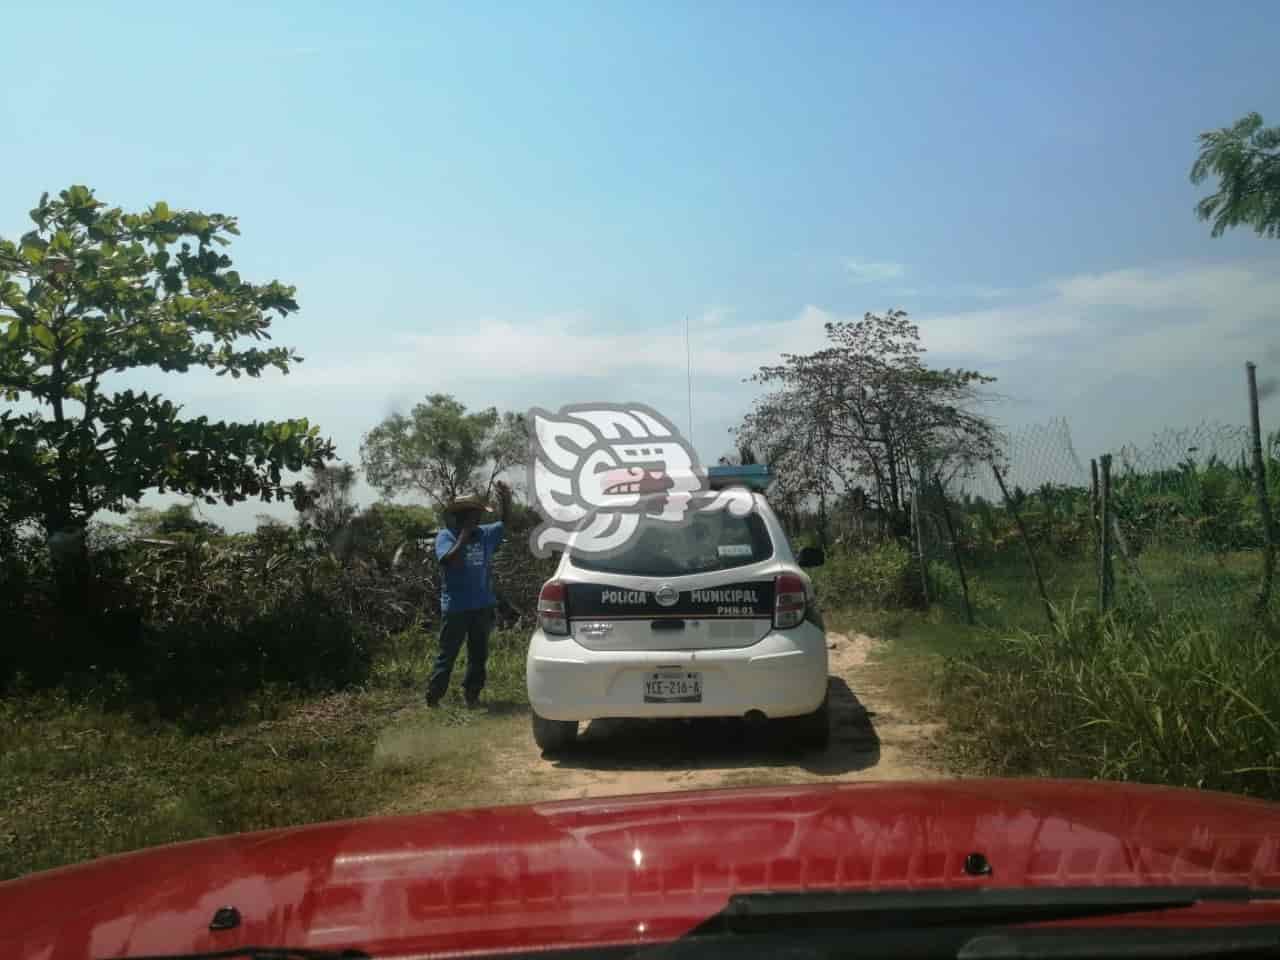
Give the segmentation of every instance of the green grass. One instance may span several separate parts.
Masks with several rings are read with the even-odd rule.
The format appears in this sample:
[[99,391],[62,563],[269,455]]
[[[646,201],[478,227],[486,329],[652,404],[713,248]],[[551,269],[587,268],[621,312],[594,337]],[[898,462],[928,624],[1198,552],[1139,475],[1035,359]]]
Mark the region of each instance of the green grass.
[[[1260,577],[1261,555],[1253,550],[1218,554],[1166,545],[1147,549],[1137,558],[1136,568],[1117,556],[1114,563],[1115,605],[1141,611],[1150,616],[1187,615],[1211,619],[1223,625],[1253,618],[1252,605]],[[1051,626],[1031,570],[1021,549],[976,563],[970,560],[969,585],[979,632],[990,637],[1049,630]],[[1098,575],[1092,556],[1069,557],[1037,556],[1051,605],[1059,609],[1096,609],[1098,601]],[[931,617],[943,623],[965,625],[959,582],[951,568],[934,563],[935,588],[942,587]],[[1280,594],[1273,598],[1274,607],[1280,611]]]
[[262,695],[252,703],[248,720],[206,731],[176,723],[149,722],[59,693],[0,700],[0,782],[5,783],[6,801],[0,808],[0,879],[143,847],[222,834],[373,814],[405,802],[417,809],[467,802],[487,782],[486,756],[496,727],[527,707],[524,680],[525,632],[493,636],[485,711],[468,711],[459,700],[457,671],[451,695],[436,711],[427,711],[421,698],[434,641],[418,631],[407,631],[380,656],[373,682],[363,689],[313,698]]
[[[1261,560],[1257,552],[1214,553],[1155,545],[1139,557],[1140,576],[1118,559],[1116,607],[1105,619],[1097,614],[1096,572],[1090,559],[1041,558],[1046,587],[1057,612],[1051,627],[1024,554],[1007,552],[969,569],[977,625],[966,624],[956,578],[934,569],[934,603],[928,610],[879,606],[845,606],[826,612],[832,628],[867,633],[890,641],[879,657],[896,698],[926,705],[948,722],[950,759],[956,768],[969,773],[1094,777],[1208,787],[1280,800],[1280,599],[1262,614],[1254,606]],[[858,587],[827,585],[828,595],[859,596]]]

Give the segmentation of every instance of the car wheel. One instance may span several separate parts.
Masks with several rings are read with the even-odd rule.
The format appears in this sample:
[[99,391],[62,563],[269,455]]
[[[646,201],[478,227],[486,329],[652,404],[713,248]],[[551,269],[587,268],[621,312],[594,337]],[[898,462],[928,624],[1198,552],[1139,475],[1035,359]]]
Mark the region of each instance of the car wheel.
[[563,752],[570,748],[576,740],[578,725],[577,721],[558,721],[546,719],[532,712],[532,730],[535,743],[544,753],[551,754]]
[[815,712],[789,719],[789,741],[794,748],[801,751],[815,751],[825,749],[830,741],[830,722],[828,700],[824,698],[823,702]]

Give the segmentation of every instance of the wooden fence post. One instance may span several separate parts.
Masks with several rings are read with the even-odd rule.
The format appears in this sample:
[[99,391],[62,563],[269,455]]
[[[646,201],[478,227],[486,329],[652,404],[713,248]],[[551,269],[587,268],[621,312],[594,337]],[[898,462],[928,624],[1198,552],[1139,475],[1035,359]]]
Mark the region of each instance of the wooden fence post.
[[1096,550],[1099,534],[1098,516],[1099,506],[1099,477],[1097,460],[1092,458],[1090,463],[1091,475],[1090,502],[1090,515]]
[[923,537],[919,501],[921,493],[920,485],[913,485],[911,497],[911,517],[915,548],[921,580],[923,601],[926,609],[930,603],[927,565],[923,547]]
[[1104,614],[1111,608],[1113,582],[1111,558],[1110,488],[1112,456],[1105,453],[1101,458],[1100,504],[1099,511],[1099,594],[1100,612]]
[[991,467],[1004,499],[1007,507],[1013,516],[1028,556],[1029,563],[1036,580],[1039,592],[1043,602],[1047,618],[1051,627],[1056,626],[1056,619],[1040,571],[1030,539],[1016,506],[1009,494],[1003,478],[996,464],[992,462]]
[[1275,539],[1267,487],[1266,469],[1262,451],[1259,406],[1256,377],[1256,365],[1249,361],[1246,365],[1249,396],[1253,470],[1259,512],[1264,532],[1264,559],[1263,574],[1257,602],[1260,609],[1265,608],[1269,601],[1275,570]]
[[939,475],[935,475],[935,483],[940,501],[941,510],[944,518],[949,540],[951,544],[953,557],[961,583],[963,599],[967,621],[969,625],[974,625],[975,621],[968,590],[966,573],[962,560],[955,529],[942,483]]

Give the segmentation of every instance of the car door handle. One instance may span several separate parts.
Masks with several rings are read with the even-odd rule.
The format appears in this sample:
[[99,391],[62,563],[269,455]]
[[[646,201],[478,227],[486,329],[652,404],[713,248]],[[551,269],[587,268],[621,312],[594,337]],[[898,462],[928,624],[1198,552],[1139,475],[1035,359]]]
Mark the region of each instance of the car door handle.
[[681,630],[685,629],[685,619],[656,619],[651,622],[651,629],[655,631],[666,630]]

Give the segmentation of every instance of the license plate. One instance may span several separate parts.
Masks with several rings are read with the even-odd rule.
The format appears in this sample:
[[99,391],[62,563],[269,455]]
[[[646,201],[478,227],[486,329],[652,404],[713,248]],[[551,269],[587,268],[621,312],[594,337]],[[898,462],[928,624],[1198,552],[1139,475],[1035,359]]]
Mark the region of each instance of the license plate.
[[702,677],[700,672],[674,671],[654,671],[646,674],[644,680],[644,703],[697,703],[702,701]]

